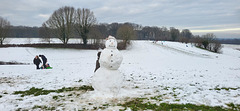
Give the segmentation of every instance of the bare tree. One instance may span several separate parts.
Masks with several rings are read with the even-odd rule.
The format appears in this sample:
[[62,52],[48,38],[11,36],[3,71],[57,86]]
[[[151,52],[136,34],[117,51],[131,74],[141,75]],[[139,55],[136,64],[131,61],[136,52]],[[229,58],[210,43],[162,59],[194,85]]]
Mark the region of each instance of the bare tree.
[[117,33],[117,37],[120,38],[122,38],[124,42],[124,46],[125,48],[128,42],[129,44],[129,41],[135,37],[135,33],[132,26],[128,25],[123,25],[118,29]]
[[112,36],[114,36],[118,39],[120,38],[117,38],[117,31],[121,25],[120,24],[115,22],[116,23],[113,23],[109,24],[107,28],[108,30],[108,34]]
[[179,30],[173,27],[170,27],[170,32],[172,41],[176,41],[179,37],[180,33]]
[[214,52],[219,53],[220,53],[220,49],[221,50],[223,46],[217,41],[216,40],[213,44],[213,48],[212,48]]
[[74,28],[73,28],[75,23],[74,16],[75,9],[72,7],[64,6],[66,7],[59,8],[58,10],[54,11],[54,12],[51,16],[45,23],[47,26],[48,27],[52,30],[54,36],[58,37],[64,44],[67,44],[69,39],[73,37],[74,35]]
[[39,35],[42,39],[43,42],[46,42],[50,44],[51,40],[51,32],[50,34],[51,31],[50,30],[44,22],[42,25],[42,27],[40,27],[39,31]]
[[101,37],[102,39],[103,35],[97,27],[98,26],[93,26],[92,28],[91,26],[89,33],[88,34],[89,38],[94,39],[94,44],[99,44],[100,40]]
[[166,27],[162,27],[161,29],[160,27],[160,34],[161,32],[160,36],[161,34],[161,39],[164,40],[171,40],[171,35],[169,31]]
[[8,35],[9,30],[10,26],[10,22],[7,20],[1,17],[0,18],[0,45],[2,45],[4,40]]
[[96,23],[96,19],[93,12],[91,11],[89,10],[91,9],[86,9],[82,8],[84,9],[79,8],[79,10],[78,8],[75,14],[75,18],[76,22],[75,28],[80,37],[82,37],[84,45],[88,44],[87,43],[88,34],[90,30],[91,27]]
[[181,36],[189,39],[193,36],[190,30],[188,29],[183,29],[181,33]]
[[213,42],[215,40],[216,36],[212,33],[207,33],[206,35],[202,35],[203,40],[202,43],[205,49],[209,48],[211,50],[211,46],[209,47],[209,44]]
[[194,46],[201,47],[202,47],[202,38],[198,35],[194,35],[189,41],[194,44],[196,45]]
[[189,42],[189,38],[190,40],[193,36],[190,30],[188,29],[183,29],[181,33],[180,34],[179,41],[182,42],[188,43]]

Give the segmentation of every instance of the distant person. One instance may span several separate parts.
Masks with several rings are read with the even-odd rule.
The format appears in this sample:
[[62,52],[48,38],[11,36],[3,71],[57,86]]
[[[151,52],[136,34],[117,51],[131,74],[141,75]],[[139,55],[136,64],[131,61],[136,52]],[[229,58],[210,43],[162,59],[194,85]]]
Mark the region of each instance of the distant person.
[[36,56],[33,61],[33,62],[36,66],[36,69],[40,69],[39,66],[39,65],[41,62],[41,61],[38,56]]
[[40,59],[42,59],[44,68],[46,68],[47,59],[44,55],[40,55],[38,56],[42,58]]
[[100,64],[99,61],[101,53],[100,50],[97,54],[98,57],[96,61],[96,67],[94,72],[96,72],[97,69],[100,68]]

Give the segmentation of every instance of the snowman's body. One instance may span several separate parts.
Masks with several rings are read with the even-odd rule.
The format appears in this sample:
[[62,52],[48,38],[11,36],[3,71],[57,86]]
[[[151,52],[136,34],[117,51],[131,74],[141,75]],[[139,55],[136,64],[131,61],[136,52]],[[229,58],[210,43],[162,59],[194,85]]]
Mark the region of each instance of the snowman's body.
[[120,66],[123,58],[120,52],[118,51],[117,46],[117,42],[115,38],[111,36],[109,36],[108,39],[105,44],[106,48],[101,52],[100,60],[99,58],[100,68],[94,73],[92,84],[95,91],[99,93],[106,94],[110,94],[114,95],[118,94],[120,88],[123,80],[123,76],[119,71],[118,69]]

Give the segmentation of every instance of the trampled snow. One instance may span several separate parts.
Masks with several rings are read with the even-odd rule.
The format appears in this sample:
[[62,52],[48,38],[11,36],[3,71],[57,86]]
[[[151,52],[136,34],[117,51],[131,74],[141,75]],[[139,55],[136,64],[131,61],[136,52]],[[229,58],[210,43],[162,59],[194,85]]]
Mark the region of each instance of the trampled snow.
[[[54,106],[58,109],[72,110],[76,109],[87,108],[92,109],[94,105],[99,106],[106,103],[124,102],[125,98],[144,97],[151,97],[159,95],[164,95],[162,102],[171,103],[190,103],[199,105],[202,104],[213,106],[227,106],[224,104],[229,103],[240,104],[240,51],[235,49],[240,47],[239,45],[223,45],[222,54],[214,53],[194,47],[190,44],[186,44],[175,42],[162,42],[153,43],[149,41],[133,41],[131,46],[126,50],[120,51],[123,56],[123,61],[119,69],[119,70],[124,76],[123,87],[120,94],[115,98],[106,98],[95,95],[92,91],[86,92],[75,92],[81,96],[65,98],[65,101],[57,101],[52,98],[57,93],[51,93],[47,95],[35,96],[30,96],[20,97],[20,95],[13,95],[13,91],[19,91],[28,90],[33,87],[48,89],[59,89],[63,87],[78,87],[82,85],[91,85],[91,82],[95,67],[95,62],[97,58],[97,50],[92,50],[41,48],[24,48],[18,47],[4,48],[0,48],[0,61],[15,61],[25,63],[31,63],[31,65],[0,65],[0,95],[2,96],[0,99],[0,109],[7,110],[15,110],[19,108],[26,109],[32,109],[35,105],[44,106]],[[32,63],[34,56],[42,54],[48,58],[48,63],[54,68],[50,70],[36,70],[36,66]],[[211,90],[215,88],[238,88],[235,90]],[[116,106],[114,107],[109,107],[109,109],[116,109],[120,108]],[[71,98],[74,102],[69,102]]]

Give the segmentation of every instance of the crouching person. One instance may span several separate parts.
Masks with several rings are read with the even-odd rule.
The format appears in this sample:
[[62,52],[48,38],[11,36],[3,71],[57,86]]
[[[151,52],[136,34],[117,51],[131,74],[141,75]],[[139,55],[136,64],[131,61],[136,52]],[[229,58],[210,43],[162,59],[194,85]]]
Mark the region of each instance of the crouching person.
[[41,66],[40,69],[51,69],[53,68],[51,67],[50,66],[47,62],[47,64],[45,64],[46,68],[44,68],[44,65]]
[[51,66],[47,63],[46,65],[46,69],[52,69],[52,67],[49,67]]
[[38,56],[42,58],[44,68],[46,68],[47,59],[44,55],[40,55]]

